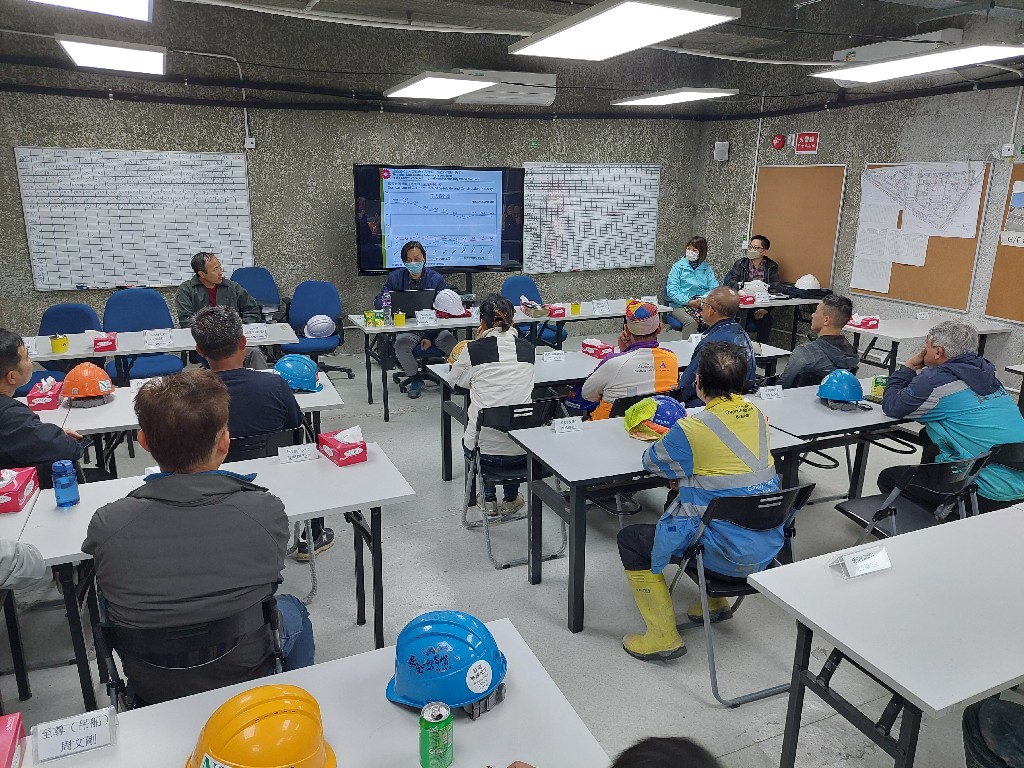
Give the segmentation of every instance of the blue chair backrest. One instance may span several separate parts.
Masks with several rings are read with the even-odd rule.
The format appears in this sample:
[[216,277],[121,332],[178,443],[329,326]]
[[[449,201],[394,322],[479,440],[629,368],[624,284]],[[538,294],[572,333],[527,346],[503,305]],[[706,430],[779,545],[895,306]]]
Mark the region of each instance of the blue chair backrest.
[[104,311],[103,331],[126,332],[168,328],[173,328],[174,324],[168,307],[162,295],[151,288],[130,288],[115,292],[108,298]]
[[333,319],[340,317],[342,313],[342,307],[337,288],[331,283],[323,281],[306,281],[301,283],[296,287],[289,310],[289,323],[297,333],[302,331],[309,319],[315,315],[325,315]]
[[540,303],[541,301],[539,290],[533,278],[526,275],[517,275],[506,278],[501,287],[501,295],[511,301],[514,306],[520,305],[520,297],[524,296],[528,299]]
[[39,335],[46,336],[56,334],[71,334],[82,333],[88,330],[101,330],[102,326],[95,310],[89,305],[78,303],[63,303],[49,306],[44,312],[40,322]]
[[230,279],[242,286],[253,298],[259,304],[265,306],[276,306],[280,304],[280,292],[270,271],[262,267],[241,267],[234,270]]

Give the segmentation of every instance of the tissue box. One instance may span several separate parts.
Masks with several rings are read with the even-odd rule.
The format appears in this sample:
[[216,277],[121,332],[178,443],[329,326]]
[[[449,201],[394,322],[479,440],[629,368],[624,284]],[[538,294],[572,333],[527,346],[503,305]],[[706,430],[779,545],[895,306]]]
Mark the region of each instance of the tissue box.
[[341,467],[367,461],[366,445],[365,441],[351,442],[343,442],[336,437],[342,430],[329,433],[321,433],[318,438],[318,448],[320,452],[337,466]]
[[37,471],[34,467],[7,470],[14,473],[13,479],[5,482],[0,475],[0,513],[10,513],[22,511],[39,486]]
[[614,353],[615,347],[595,339],[590,340],[584,340],[581,345],[581,353],[601,359],[605,358]]
[[0,768],[17,768],[21,766],[24,753],[23,742],[25,735],[24,727],[20,713],[13,713],[0,717]]
[[564,305],[548,305],[548,316],[552,318],[564,318],[566,315],[566,310]]
[[112,352],[117,350],[117,332],[101,333],[94,337],[93,346],[95,352]]
[[30,391],[26,399],[28,407],[33,411],[42,411],[55,409],[59,406],[61,399],[62,381],[57,381],[49,390],[44,392],[41,389],[43,382],[37,382]]
[[879,324],[879,317],[875,316],[863,317],[857,317],[855,316],[847,325],[852,328],[864,330],[873,330],[878,328]]
[[742,306],[750,306],[754,305],[756,301],[756,297],[754,295],[750,295],[741,293],[739,295],[739,304]]

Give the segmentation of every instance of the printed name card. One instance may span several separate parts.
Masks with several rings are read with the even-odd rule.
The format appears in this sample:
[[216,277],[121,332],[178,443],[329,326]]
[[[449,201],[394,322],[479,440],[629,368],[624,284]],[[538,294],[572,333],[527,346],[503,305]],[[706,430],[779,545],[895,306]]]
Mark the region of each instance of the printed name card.
[[592,306],[594,314],[603,315],[609,314],[610,312],[608,299],[596,299],[592,301]]
[[170,347],[172,342],[172,329],[156,329],[143,331],[145,346],[150,349]]
[[833,564],[838,563],[843,573],[846,578],[853,578],[879,571],[891,569],[891,562],[885,549],[884,545],[876,545],[868,548],[859,550],[840,556]]
[[542,353],[542,358],[544,362],[563,362],[565,359],[565,350],[547,350]]
[[30,358],[36,354],[36,337],[24,337],[23,340],[25,347]]
[[915,313],[918,320],[926,320],[930,319],[930,312],[925,311]]
[[308,444],[282,447],[278,449],[278,455],[282,464],[293,463],[318,459],[320,455],[316,443],[306,443]]
[[417,324],[432,324],[437,322],[437,318],[436,311],[431,309],[426,310],[417,310],[415,316]]
[[570,417],[568,418],[561,418],[553,419],[551,423],[552,431],[556,434],[561,434],[581,431],[582,417]]
[[640,301],[652,303],[656,305],[658,304],[658,296],[648,295],[650,296],[642,296]]
[[67,718],[39,724],[32,728],[31,736],[37,762],[44,762],[116,743],[117,719],[115,711],[112,706]]
[[783,391],[781,385],[775,385],[773,386],[763,386],[758,389],[758,396],[763,400],[779,400],[783,399]]
[[249,341],[256,341],[254,342],[265,341],[268,337],[268,331],[266,323],[252,323],[243,325],[243,331],[245,338]]
[[704,334],[698,333],[692,333],[688,340],[695,346],[700,343],[704,336]]
[[130,381],[130,391],[134,393],[138,392],[141,387],[147,383],[154,380],[158,380],[162,377],[153,377],[151,378],[135,379]]

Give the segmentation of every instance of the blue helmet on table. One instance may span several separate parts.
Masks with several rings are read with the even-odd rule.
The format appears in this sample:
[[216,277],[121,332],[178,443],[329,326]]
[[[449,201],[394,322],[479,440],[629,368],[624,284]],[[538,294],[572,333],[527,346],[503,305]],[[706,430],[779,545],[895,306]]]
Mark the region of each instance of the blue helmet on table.
[[320,392],[324,387],[317,380],[318,369],[316,364],[311,358],[296,354],[288,354],[280,358],[273,368],[283,377],[293,391],[306,392]]
[[486,626],[477,618],[464,612],[447,610],[427,612],[410,621],[399,634],[396,644],[395,674],[387,685],[386,696],[392,702],[418,708],[430,702],[443,702],[452,708],[463,707],[473,719],[501,702],[505,694],[504,680],[507,670],[507,661]]
[[864,399],[863,389],[860,382],[853,373],[844,369],[835,369],[824,378],[819,386],[817,394],[819,398],[826,401],[856,403]]

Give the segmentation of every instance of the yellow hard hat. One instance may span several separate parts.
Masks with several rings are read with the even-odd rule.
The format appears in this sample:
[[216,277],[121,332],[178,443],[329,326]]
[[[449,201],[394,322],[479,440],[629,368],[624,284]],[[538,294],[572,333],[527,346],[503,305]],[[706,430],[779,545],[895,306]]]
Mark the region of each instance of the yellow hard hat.
[[454,364],[455,362],[462,353],[469,342],[468,340],[462,340],[457,343],[449,355],[448,360],[449,364]]
[[185,768],[328,768],[337,768],[335,753],[324,738],[320,709],[316,699],[304,689],[290,685],[267,685],[254,688],[232,697],[213,713],[200,733],[195,749]]

